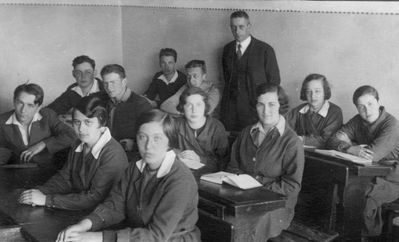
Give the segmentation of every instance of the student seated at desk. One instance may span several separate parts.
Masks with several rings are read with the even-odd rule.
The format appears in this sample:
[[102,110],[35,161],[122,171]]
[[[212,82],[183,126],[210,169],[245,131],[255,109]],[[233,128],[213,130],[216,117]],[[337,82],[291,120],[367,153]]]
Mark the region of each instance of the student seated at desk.
[[[329,141],[329,147],[341,151],[377,162],[383,162],[386,160],[399,160],[399,124],[396,118],[387,112],[384,107],[380,105],[378,91],[373,87],[365,85],[358,88],[353,95],[353,101],[359,113],[355,116],[333,135]],[[364,213],[364,217],[367,230],[363,235],[377,235],[381,233],[382,226],[381,213],[381,204],[394,201],[399,197],[399,171],[393,171],[393,173],[384,178],[378,177],[375,183],[370,185],[366,192],[366,205]]]
[[[138,130],[137,135],[137,141],[140,153],[143,159],[130,164],[120,182],[114,186],[108,198],[101,204],[85,219],[59,233],[57,242],[70,241],[140,241],[144,242],[159,241],[200,241],[200,233],[195,224],[198,218],[198,190],[196,182],[190,170],[176,158],[173,148],[177,148],[178,138],[172,118],[159,110],[152,110],[142,115],[137,123]],[[123,220],[128,227],[118,231],[107,230],[100,232],[87,232],[96,231],[118,223]]]
[[161,71],[155,74],[149,87],[145,93],[144,96],[148,98],[150,102],[153,107],[157,107],[170,97],[176,93],[182,86],[186,84],[187,77],[180,71],[176,70],[177,54],[176,50],[169,48],[165,48],[160,50],[159,57],[159,62],[161,69]]
[[105,89],[110,99],[107,104],[107,109],[109,116],[108,126],[111,132],[113,138],[122,144],[123,147],[127,153],[129,160],[134,159],[138,153],[135,144],[136,131],[135,126],[137,120],[140,115],[145,112],[152,109],[152,107],[145,97],[139,95],[132,91],[127,85],[127,79],[125,69],[121,66],[117,64],[112,64],[102,67],[101,74],[103,80]]
[[70,118],[72,109],[79,102],[81,98],[90,95],[96,95],[104,100],[107,99],[107,95],[105,91],[102,83],[100,79],[95,78],[96,74],[95,61],[87,56],[83,55],[75,58],[72,63],[73,69],[72,74],[76,82],[69,86],[64,93],[63,93],[52,102],[48,107],[55,111],[62,119],[66,119]]
[[126,154],[120,144],[112,138],[109,130],[106,126],[107,118],[106,108],[98,97],[89,96],[82,98],[73,111],[73,126],[80,140],[71,150],[67,161],[63,168],[43,185],[36,188],[24,191],[19,198],[19,202],[25,204],[52,207],[71,210],[88,209],[92,209],[104,200],[115,182],[119,181],[121,176],[128,165]]
[[183,151],[177,155],[184,164],[186,161],[190,162],[202,163],[206,165],[206,171],[213,172],[224,169],[228,158],[228,136],[222,123],[218,120],[208,116],[208,113],[210,108],[208,96],[202,89],[194,87],[186,89],[182,94],[177,109],[184,114],[184,118],[179,118],[178,126],[179,138],[179,148]]
[[208,114],[212,115],[215,109],[218,105],[220,101],[220,94],[219,90],[211,81],[207,80],[207,74],[206,65],[205,61],[201,60],[192,60],[185,65],[187,76],[187,84],[180,88],[178,92],[166,100],[161,104],[160,109],[170,114],[178,115],[182,114],[177,110],[177,106],[179,103],[179,99],[184,90],[190,87],[197,87],[202,89],[208,94],[208,98],[210,107]]
[[281,113],[281,103],[286,103],[287,96],[285,94],[283,89],[278,85],[265,83],[260,85],[256,89],[256,108],[259,120],[256,124],[246,127],[239,135],[233,145],[231,155],[230,163],[228,164],[227,171],[235,173],[245,173],[253,176],[268,189],[282,194],[288,197],[285,208],[275,210],[266,214],[256,226],[255,241],[266,241],[270,238],[278,236],[282,230],[288,228],[294,216],[294,210],[297,200],[298,194],[300,190],[304,165],[304,153],[303,144],[294,131],[289,127]]
[[8,162],[19,163],[23,163],[32,162],[44,167],[54,166],[53,155],[57,152],[69,147],[76,141],[76,136],[72,129],[58,119],[56,114],[53,110],[46,108],[41,108],[44,95],[43,89],[37,84],[29,83],[31,84],[23,84],[17,87],[14,92],[14,110],[5,113],[0,116],[0,165]]
[[286,114],[286,119],[290,126],[294,129],[305,145],[312,146],[319,148],[324,148],[328,139],[342,126],[343,118],[341,108],[333,103],[328,101],[331,96],[331,90],[328,82],[325,76],[318,74],[310,74],[305,79],[302,84],[300,95],[300,99],[307,102],[302,104],[301,104]]

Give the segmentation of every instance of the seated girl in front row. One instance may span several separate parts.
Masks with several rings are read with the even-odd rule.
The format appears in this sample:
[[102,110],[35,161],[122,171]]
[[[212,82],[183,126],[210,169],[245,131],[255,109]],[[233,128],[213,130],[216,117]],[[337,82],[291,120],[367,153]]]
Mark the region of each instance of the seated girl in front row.
[[83,97],[74,109],[72,114],[73,122],[73,127],[79,138],[80,142],[73,147],[69,154],[68,159],[63,168],[43,185],[37,188],[24,191],[19,198],[19,202],[25,204],[52,207],[71,210],[88,209],[92,209],[105,199],[115,182],[119,181],[121,176],[128,165],[127,157],[121,145],[115,140],[111,136],[109,129],[105,126],[107,121],[107,112],[100,99],[94,96]]
[[228,158],[228,138],[223,124],[218,120],[209,116],[209,111],[210,107],[207,93],[199,88],[192,87],[185,90],[180,97],[179,105],[177,106],[177,110],[184,114],[184,118],[179,118],[179,121],[177,125],[179,134],[179,148],[183,151],[178,155],[179,159],[184,163],[192,161],[205,164],[204,170],[211,172],[218,171],[224,169]]
[[227,170],[235,173],[247,173],[254,177],[268,189],[282,194],[288,197],[285,208],[275,210],[266,214],[256,226],[254,241],[266,241],[270,238],[278,236],[283,230],[289,227],[294,215],[294,210],[297,200],[298,194],[300,190],[304,165],[304,152],[302,143],[294,131],[289,126],[281,114],[281,103],[286,103],[287,97],[280,86],[265,83],[257,87],[256,92],[256,108],[259,120],[256,124],[246,127],[239,135],[233,145],[231,155],[231,160],[228,166]]
[[[198,190],[196,182],[191,172],[183,163],[176,159],[176,155],[172,149],[177,147],[177,136],[172,118],[159,110],[151,110],[140,117],[137,123],[137,143],[142,159],[135,163],[131,163],[120,183],[114,186],[108,198],[96,208],[94,212],[77,224],[71,226],[58,234],[57,242],[68,241],[83,241],[87,242],[94,241],[185,241],[200,241],[200,234],[195,225],[198,218],[197,204],[198,200]],[[125,229],[116,231],[90,232],[121,222],[123,219],[129,227]]]

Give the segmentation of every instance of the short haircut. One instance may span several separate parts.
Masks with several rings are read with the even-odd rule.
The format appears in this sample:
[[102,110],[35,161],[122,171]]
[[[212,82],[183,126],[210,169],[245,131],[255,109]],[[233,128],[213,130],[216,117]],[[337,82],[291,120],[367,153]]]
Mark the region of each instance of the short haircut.
[[374,87],[368,85],[364,85],[356,89],[353,95],[353,102],[356,107],[357,105],[357,100],[362,96],[368,94],[374,96],[377,101],[379,101],[379,95],[377,91]]
[[182,113],[184,113],[184,106],[186,103],[187,98],[192,95],[198,94],[198,95],[202,96],[203,100],[205,104],[205,111],[204,115],[205,117],[208,113],[210,109],[208,94],[200,88],[196,87],[191,87],[186,89],[185,89],[182,94],[181,94],[179,99],[179,103],[177,106],[177,110]]
[[26,84],[19,85],[15,90],[13,99],[16,100],[16,99],[20,94],[21,92],[25,92],[27,93],[35,96],[34,104],[41,105],[43,102],[44,96],[44,92],[42,88],[38,85],[33,83],[24,83]]
[[96,117],[98,120],[101,126],[103,127],[107,125],[108,118],[108,114],[107,112],[105,103],[99,97],[92,95],[90,95],[82,98],[73,109],[72,116],[73,120],[75,116],[75,111],[79,111],[80,112],[87,117],[90,118]]
[[278,97],[278,101],[280,105],[279,113],[282,114],[284,114],[285,113],[289,103],[289,100],[287,95],[282,87],[275,84],[263,83],[259,85],[258,85],[256,89],[256,101],[257,103],[257,99],[262,95],[268,93],[277,93]]
[[177,54],[176,50],[175,50],[171,48],[165,48],[161,49],[159,54],[159,58],[160,60],[162,56],[172,56],[174,57],[174,61],[177,62]]
[[306,94],[307,85],[310,81],[317,80],[321,80],[322,82],[323,87],[324,91],[324,98],[325,100],[329,100],[331,97],[331,89],[327,80],[325,76],[320,74],[309,74],[304,80],[302,84],[300,95],[300,100],[305,101],[307,101]]
[[205,73],[206,75],[207,71],[206,64],[204,60],[193,60],[189,61],[185,66],[186,71],[187,69],[192,68],[200,67],[204,75]]
[[95,61],[89,57],[85,55],[80,55],[82,56],[79,56],[75,58],[74,59],[72,63],[73,68],[76,68],[77,65],[87,62],[88,63],[92,66],[93,69],[95,69]]
[[115,73],[119,75],[122,79],[126,78],[126,75],[125,70],[121,65],[117,64],[110,64],[103,67],[100,73],[102,78],[104,78],[104,76],[111,73]]
[[153,109],[148,111],[141,114],[137,121],[136,126],[136,132],[137,134],[139,130],[142,125],[148,123],[152,122],[156,122],[161,123],[161,125],[163,129],[163,131],[169,140],[169,148],[174,149],[178,149],[179,145],[178,144],[178,131],[177,133],[175,122],[173,118],[168,114],[158,109]]
[[237,18],[244,18],[248,20],[249,22],[249,16],[245,11],[241,10],[233,12],[230,16],[230,19]]

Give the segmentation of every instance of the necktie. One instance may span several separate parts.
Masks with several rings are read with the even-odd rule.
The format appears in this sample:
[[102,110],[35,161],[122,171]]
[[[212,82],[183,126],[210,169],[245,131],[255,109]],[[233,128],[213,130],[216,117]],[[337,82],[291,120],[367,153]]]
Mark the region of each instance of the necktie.
[[237,58],[240,59],[242,57],[241,44],[238,44],[237,47],[237,52],[236,55],[237,53]]
[[264,132],[260,131],[260,129],[256,129],[253,133],[253,138],[254,144],[258,147],[260,147],[262,143],[265,138],[266,134],[265,136]]

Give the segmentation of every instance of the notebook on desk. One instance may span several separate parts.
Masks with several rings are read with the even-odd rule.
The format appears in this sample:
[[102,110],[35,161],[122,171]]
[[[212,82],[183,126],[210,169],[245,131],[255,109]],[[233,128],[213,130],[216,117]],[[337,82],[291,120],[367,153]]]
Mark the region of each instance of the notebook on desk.
[[334,157],[339,158],[353,162],[357,164],[366,165],[372,165],[372,160],[367,159],[349,154],[334,150],[327,150],[315,149],[314,151],[317,153]]
[[226,183],[235,187],[245,190],[263,186],[262,185],[261,183],[260,183],[255,179],[251,176],[246,174],[236,174],[222,171],[220,172],[214,173],[203,175],[202,175],[200,179],[206,181],[219,184]]

